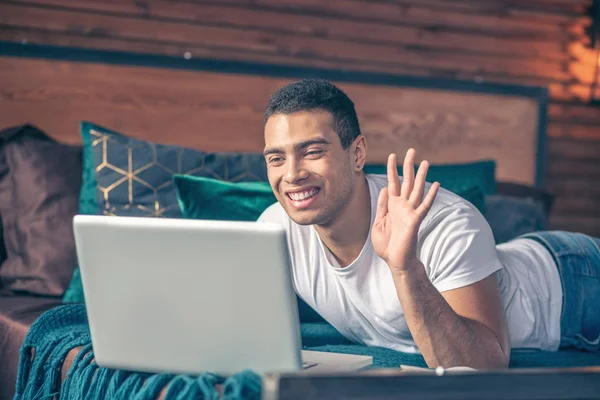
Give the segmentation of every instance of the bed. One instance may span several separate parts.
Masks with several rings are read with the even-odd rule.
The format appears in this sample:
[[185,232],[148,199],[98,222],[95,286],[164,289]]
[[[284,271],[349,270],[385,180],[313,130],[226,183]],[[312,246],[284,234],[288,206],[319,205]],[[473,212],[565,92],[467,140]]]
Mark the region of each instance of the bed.
[[[266,179],[260,153],[262,149],[262,111],[271,93],[283,84],[304,77],[322,77],[337,83],[355,102],[361,126],[369,142],[368,164],[375,169],[383,164],[391,150],[400,154],[414,146],[420,159],[429,159],[449,185],[462,183],[468,178],[478,180],[484,202],[481,209],[493,226],[498,243],[528,231],[544,228],[552,206],[552,195],[544,190],[546,89],[315,69],[163,58],[95,53],[94,60],[73,52],[67,56],[58,52],[53,59],[26,56],[0,57],[0,84],[6,93],[0,115],[3,125],[0,140],[0,216],[3,227],[0,275],[0,399],[12,399],[18,364],[19,350],[31,324],[45,311],[66,303],[83,302],[70,223],[74,214],[139,215],[149,217],[180,217],[170,182],[173,173],[194,173],[234,182]],[[319,317],[308,309],[300,309],[305,323],[317,323]],[[579,358],[579,365],[600,364],[600,359]],[[536,365],[525,358],[521,365]],[[314,346],[327,345],[316,340]]]

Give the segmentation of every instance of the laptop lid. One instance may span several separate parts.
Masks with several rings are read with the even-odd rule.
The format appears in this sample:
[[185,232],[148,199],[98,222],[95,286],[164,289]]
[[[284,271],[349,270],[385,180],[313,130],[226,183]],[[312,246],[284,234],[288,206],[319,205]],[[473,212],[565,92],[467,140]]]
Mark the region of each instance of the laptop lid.
[[300,337],[296,298],[293,290],[285,231],[278,224],[264,223],[130,217],[77,215],[74,219],[75,240],[95,358],[99,366],[141,371],[195,374],[210,372],[228,375],[250,368],[259,373],[271,371],[293,371],[301,369]]

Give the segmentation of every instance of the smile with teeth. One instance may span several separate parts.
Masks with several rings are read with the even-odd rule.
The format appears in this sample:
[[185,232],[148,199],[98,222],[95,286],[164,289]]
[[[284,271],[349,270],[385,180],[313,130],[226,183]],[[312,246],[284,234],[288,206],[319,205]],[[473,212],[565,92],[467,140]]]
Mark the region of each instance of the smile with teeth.
[[319,192],[319,188],[313,188],[308,190],[299,192],[291,192],[287,193],[288,197],[293,201],[297,202],[304,201],[308,199],[313,198]]

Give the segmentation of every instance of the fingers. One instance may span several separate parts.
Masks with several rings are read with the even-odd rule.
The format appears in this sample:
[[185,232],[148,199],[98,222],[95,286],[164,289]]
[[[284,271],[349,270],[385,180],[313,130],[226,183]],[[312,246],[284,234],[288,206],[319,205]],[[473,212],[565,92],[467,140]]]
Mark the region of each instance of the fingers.
[[429,164],[427,161],[422,161],[420,165],[415,179],[413,191],[410,195],[409,199],[409,203],[416,207],[421,203],[423,195]]
[[388,188],[383,188],[381,191],[378,199],[376,212],[375,221],[379,221],[379,220],[387,215],[388,209]]
[[414,166],[415,150],[411,148],[407,152],[404,160],[403,169],[403,180],[400,194],[403,198],[408,199],[411,194],[413,190],[414,180]]
[[400,183],[397,168],[396,154],[391,153],[388,158],[387,170],[388,182],[388,196],[400,196]]
[[424,218],[427,213],[430,209],[434,201],[438,191],[440,185],[437,181],[431,185],[427,194],[420,206],[416,209],[418,213],[421,218]]

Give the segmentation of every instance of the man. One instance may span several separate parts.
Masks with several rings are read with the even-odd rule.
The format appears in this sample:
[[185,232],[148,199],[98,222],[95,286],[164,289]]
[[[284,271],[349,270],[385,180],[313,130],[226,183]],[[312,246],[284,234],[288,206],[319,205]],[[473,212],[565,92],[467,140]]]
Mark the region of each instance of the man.
[[278,202],[266,210],[258,220],[281,223],[286,228],[293,272],[293,283],[298,295],[344,335],[359,343],[409,352],[421,352],[430,367],[468,366],[479,369],[507,367],[512,347],[556,350],[562,345],[597,351],[600,340],[600,261],[599,240],[576,234],[542,232],[496,246],[489,225],[473,205],[436,184],[426,183],[428,163],[423,161],[414,175],[414,149],[405,154],[402,180],[398,177],[395,154],[389,155],[387,175],[365,175],[362,170],[367,157],[367,141],[361,133],[352,101],[339,89],[325,81],[305,80],[281,88],[271,98],[265,112],[265,155],[269,180]]

